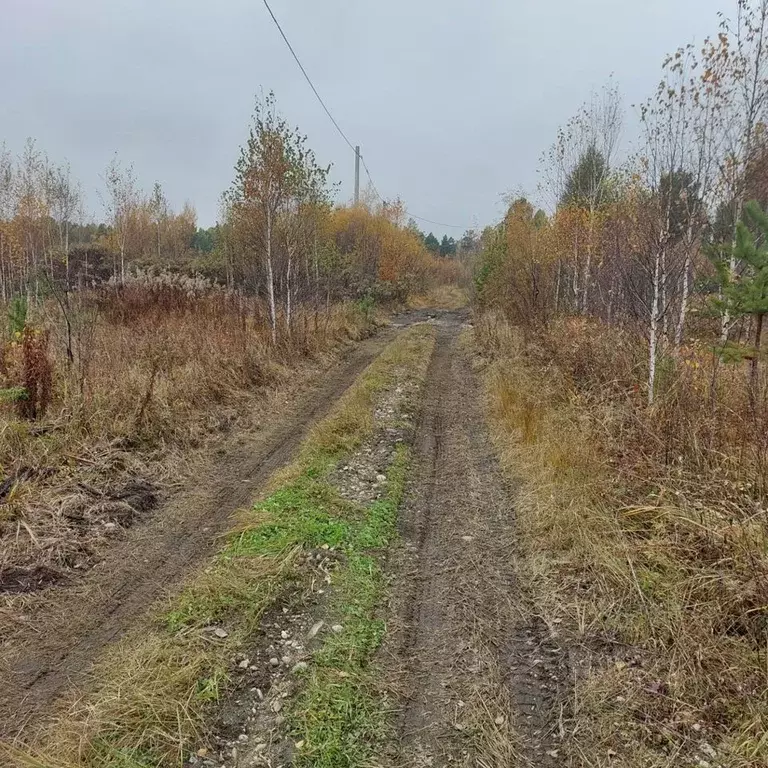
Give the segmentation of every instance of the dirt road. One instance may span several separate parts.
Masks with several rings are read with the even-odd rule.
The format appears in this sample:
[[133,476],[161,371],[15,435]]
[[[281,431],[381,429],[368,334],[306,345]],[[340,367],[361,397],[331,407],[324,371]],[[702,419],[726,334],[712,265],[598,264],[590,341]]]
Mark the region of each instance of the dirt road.
[[[563,718],[564,653],[531,614],[515,576],[514,492],[502,480],[485,427],[479,383],[461,333],[468,316],[463,312],[445,312],[437,317],[437,340],[428,372],[414,448],[415,462],[400,520],[403,541],[389,561],[394,584],[385,643],[380,655],[385,685],[395,703],[397,736],[384,750],[388,766],[410,767],[557,765]],[[222,457],[212,462],[192,488],[179,494],[114,548],[104,564],[90,572],[78,586],[54,589],[44,613],[31,628],[20,630],[2,651],[4,664],[0,672],[0,736],[9,739],[40,723],[67,686],[85,682],[89,668],[106,647],[145,619],[148,606],[212,554],[215,537],[227,529],[231,513],[250,502],[273,472],[288,461],[312,424],[326,412],[397,331],[397,326],[361,344],[316,387],[295,403],[288,418],[276,419],[257,435],[246,435]],[[400,328],[427,317],[428,313],[414,313],[398,321]]]
[[478,381],[472,369],[470,353],[462,347],[459,324],[451,316],[441,325],[427,380],[424,409],[416,440],[416,467],[401,520],[404,548],[397,561],[392,630],[382,656],[399,703],[398,737],[388,751],[394,766],[465,766],[556,765],[558,754],[559,681],[562,677],[560,648],[547,640],[548,634],[529,617],[515,579],[515,540],[513,495],[501,479],[484,423]]
[[20,627],[0,651],[0,738],[15,738],[27,725],[36,726],[52,703],[71,684],[79,683],[102,650],[143,619],[149,605],[212,553],[215,537],[226,530],[231,513],[250,502],[273,471],[288,462],[310,427],[326,413],[367,364],[379,354],[398,329],[426,316],[422,311],[396,319],[395,327],[361,343],[311,390],[299,398],[281,418],[274,417],[259,433],[243,435],[224,455],[210,462],[190,489],[178,493],[147,522],[132,529],[126,539],[115,546],[104,563],[88,573],[78,585],[50,590],[50,599],[29,626]]

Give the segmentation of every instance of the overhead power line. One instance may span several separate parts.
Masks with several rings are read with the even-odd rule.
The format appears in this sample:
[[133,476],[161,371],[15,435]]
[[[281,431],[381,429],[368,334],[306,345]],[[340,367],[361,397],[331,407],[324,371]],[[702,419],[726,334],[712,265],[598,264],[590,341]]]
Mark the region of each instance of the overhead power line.
[[[263,0],[265,6],[280,34],[306,80],[323,109],[342,138],[351,149],[356,153],[356,148],[341,128],[326,105],[312,81],[271,8],[267,0]],[[467,229],[460,225],[446,224],[418,216],[406,210],[405,214],[414,219],[442,227],[458,229]],[[382,203],[384,199],[377,189],[365,160],[361,153],[360,158],[372,189]]]
[[[411,218],[438,226],[459,229],[467,229],[467,227],[439,222],[416,215],[406,210],[405,213]],[[362,164],[372,188],[377,197],[383,202],[385,200],[378,191],[372,177],[364,158],[361,153],[361,160]]]

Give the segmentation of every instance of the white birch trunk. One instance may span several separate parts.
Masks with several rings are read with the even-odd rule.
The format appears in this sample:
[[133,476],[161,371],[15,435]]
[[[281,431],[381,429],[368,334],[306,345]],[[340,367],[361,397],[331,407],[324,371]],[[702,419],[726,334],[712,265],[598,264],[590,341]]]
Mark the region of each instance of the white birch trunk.
[[291,285],[292,257],[291,249],[288,247],[288,255],[286,271],[286,322],[289,336],[291,335],[292,323],[292,308]]
[[656,252],[655,261],[653,283],[653,294],[650,313],[649,352],[648,397],[648,406],[652,405],[654,401],[654,395],[656,372],[656,362],[658,342],[659,309],[662,248],[658,248]]
[[277,339],[276,322],[276,312],[274,282],[274,276],[272,260],[272,212],[268,209],[266,215],[266,258],[269,306],[270,312],[271,335],[273,344],[276,344]]
[[669,338],[669,314],[667,304],[668,297],[667,288],[667,250],[666,247],[662,250],[661,258],[660,289],[660,312],[662,323],[662,333],[665,340]]

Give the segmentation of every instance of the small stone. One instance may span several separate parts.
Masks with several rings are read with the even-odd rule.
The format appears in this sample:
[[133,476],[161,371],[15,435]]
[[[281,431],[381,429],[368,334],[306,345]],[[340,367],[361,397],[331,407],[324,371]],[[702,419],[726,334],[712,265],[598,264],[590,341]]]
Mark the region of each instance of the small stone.
[[554,750],[549,750],[545,753],[549,756],[554,758],[558,757],[559,753],[559,749],[552,749]]
[[376,477],[376,481],[380,483],[386,481],[386,475],[382,474],[377,474]]
[[275,657],[271,657],[269,661],[270,666],[274,667],[278,667],[280,663],[279,659]]
[[470,535],[465,535],[461,537],[464,542],[469,542],[473,541],[474,537]]
[[321,549],[325,550],[329,550],[331,546],[326,543],[324,543],[321,547]]
[[287,666],[288,665],[291,663],[291,659],[290,656],[286,656],[288,655],[282,657],[282,663]]
[[302,740],[300,740],[295,743],[295,748],[299,750],[303,748],[305,742]]
[[213,634],[217,637],[222,639],[228,637],[228,632],[224,630],[224,629],[220,627],[216,627],[213,632]]
[[280,712],[283,706],[283,703],[281,699],[277,698],[277,699],[273,700],[270,706],[273,712],[278,713]]
[[238,666],[242,669],[247,669],[250,665],[250,660],[246,658],[241,661]]
[[303,672],[307,670],[308,666],[307,662],[301,661],[294,665],[291,671],[295,674]]
[[208,752],[207,748],[204,747],[197,750],[196,755],[199,757],[203,757],[207,756]]
[[281,632],[281,638],[285,640],[289,638],[290,637],[290,633],[284,630],[282,631]]
[[336,634],[343,632],[344,628],[342,624],[336,624],[331,627],[332,631]]
[[494,721],[497,726],[500,726],[504,724],[505,720],[505,716],[500,714],[496,717]]
[[242,743],[243,743],[247,742],[249,738],[247,734],[243,733],[238,736],[238,741]]
[[322,620],[315,623],[309,631],[308,634],[308,638],[313,638],[317,635],[320,630],[324,625],[324,623]]

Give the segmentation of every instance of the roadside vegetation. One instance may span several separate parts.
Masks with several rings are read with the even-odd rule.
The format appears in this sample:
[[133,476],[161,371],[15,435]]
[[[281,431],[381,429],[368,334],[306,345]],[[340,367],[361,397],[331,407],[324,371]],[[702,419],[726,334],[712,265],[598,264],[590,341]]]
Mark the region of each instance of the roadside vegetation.
[[344,633],[330,633],[310,661],[299,697],[290,705],[288,727],[301,744],[296,765],[360,765],[374,753],[375,740],[381,736],[385,717],[383,703],[371,682],[368,664],[384,630],[378,611],[386,586],[376,554],[392,539],[409,453],[405,442],[396,446],[382,497],[363,507],[341,497],[329,474],[383,424],[375,424],[374,411],[386,392],[402,386],[421,387],[434,341],[434,329],[417,325],[392,342],[307,438],[295,462],[273,479],[272,490],[242,517],[215,559],[191,576],[185,588],[165,606],[155,608],[154,617],[106,654],[94,671],[95,689],[80,694],[31,748],[0,747],[10,765],[67,768],[75,766],[139,768],[180,764],[208,741],[207,728],[216,706],[232,688],[238,652],[249,653],[265,612],[310,589],[313,576],[307,565],[313,553],[325,550],[339,555],[321,611],[328,624],[341,623]]
[[66,165],[57,166],[30,141],[18,158],[0,149],[0,449],[0,592],[10,619],[19,615],[16,596],[34,592],[97,563],[110,539],[157,503],[161,492],[198,451],[229,438],[238,429],[257,426],[263,413],[276,407],[309,376],[329,366],[347,343],[372,334],[385,312],[456,281],[463,272],[454,243],[445,255],[428,250],[423,234],[405,220],[402,203],[334,205],[326,167],[319,166],[305,138],[281,117],[271,94],[259,103],[230,188],[224,195],[221,220],[212,230],[199,230],[190,204],[175,214],[158,183],[145,194],[131,169],[116,157],[104,174],[104,217],[99,223],[88,223],[82,210],[83,194]]
[[700,48],[684,47],[667,58],[658,92],[641,109],[643,136],[637,157],[621,166],[615,158],[623,108],[614,85],[593,96],[561,132],[542,166],[553,214],[537,211],[526,198],[513,199],[502,223],[485,231],[476,273],[476,341],[485,361],[489,417],[506,470],[520,481],[517,512],[521,572],[532,608],[570,649],[574,688],[561,729],[569,765],[640,766],[759,766],[768,762],[767,589],[768,399],[762,333],[766,310],[766,171],[765,118],[768,5],[744,0],[724,14],[719,31]]

